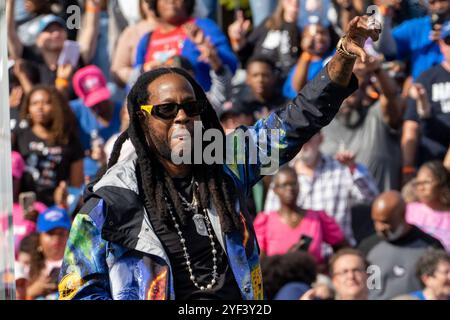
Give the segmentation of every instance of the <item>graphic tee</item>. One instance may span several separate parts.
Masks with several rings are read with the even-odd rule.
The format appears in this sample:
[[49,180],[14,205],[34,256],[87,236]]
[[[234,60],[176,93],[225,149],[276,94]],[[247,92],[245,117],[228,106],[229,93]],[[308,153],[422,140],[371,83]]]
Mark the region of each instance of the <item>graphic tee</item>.
[[409,98],[407,109],[405,113],[404,119],[419,122],[421,134],[417,154],[417,163],[419,166],[427,161],[434,160],[443,160],[450,144],[450,73],[441,66],[443,65],[438,65],[421,74],[416,82],[423,85],[427,93],[431,107],[431,116],[426,119],[420,119],[417,110],[417,106],[415,100]]
[[[166,61],[173,56],[177,56],[181,55],[185,40],[187,39],[187,35],[183,28],[183,25],[182,25],[169,32],[163,32],[158,28],[151,33],[151,37],[149,41],[148,46],[147,52],[145,56],[145,62],[158,61],[162,63]],[[195,21],[193,19],[186,23],[191,23]]]
[[16,137],[13,149],[21,154],[26,164],[25,175],[23,182],[25,190],[34,190],[37,196],[37,200],[42,202],[49,207],[53,204],[53,193],[55,189],[61,181],[67,181],[70,177],[70,168],[72,164],[78,160],[82,159],[84,155],[78,138],[74,137],[70,138],[68,145],[51,145],[46,141],[36,136],[30,127],[16,130]]

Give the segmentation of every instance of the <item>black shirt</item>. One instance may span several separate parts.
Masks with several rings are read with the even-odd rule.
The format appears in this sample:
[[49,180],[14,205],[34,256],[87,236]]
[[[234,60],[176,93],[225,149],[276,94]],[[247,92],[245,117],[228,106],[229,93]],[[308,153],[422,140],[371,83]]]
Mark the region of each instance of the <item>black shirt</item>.
[[279,30],[268,29],[266,26],[267,19],[256,28],[248,36],[244,45],[238,52],[238,56],[245,67],[248,59],[254,55],[262,55],[268,57],[274,62],[281,73],[280,77],[285,80],[292,66],[296,64],[300,51],[299,45],[300,43],[300,33],[296,24],[283,22]]
[[443,65],[437,65],[426,71],[420,75],[416,82],[421,83],[424,87],[427,93],[429,101],[431,105],[431,117],[426,119],[420,119],[417,113],[416,106],[416,102],[412,99],[408,99],[408,107],[405,113],[405,120],[410,120],[418,122],[420,126],[421,135],[419,145],[417,152],[417,163],[419,166],[427,161],[434,160],[443,160],[447,152],[450,145],[450,73],[441,66]]
[[233,107],[233,109],[246,112],[251,110],[250,114],[254,112],[256,117],[256,112],[261,112],[265,107],[270,111],[276,110],[280,108],[285,106],[288,101],[285,97],[282,96],[280,92],[276,92],[276,87],[271,98],[267,100],[262,102],[257,99],[254,95],[249,86],[244,84],[245,85],[238,85],[232,89],[232,95],[231,100]]
[[[57,77],[57,70],[53,70],[49,68],[39,50],[36,46],[24,46],[22,56],[23,59],[32,62],[33,66],[37,68],[39,75],[41,84],[49,85],[53,86]],[[72,79],[69,79],[69,83],[68,92],[69,100],[73,100],[78,98],[75,93],[73,89],[72,83]],[[78,64],[75,69],[72,73],[72,75],[80,68],[84,67],[84,63],[81,56],[79,57]]]
[[[242,299],[240,291],[223,249],[213,231],[216,252],[218,278],[216,283],[211,290],[202,291],[196,287],[190,279],[190,274],[187,268],[186,262],[180,239],[180,238],[174,225],[171,220],[168,225],[163,224],[151,214],[150,219],[156,234],[160,239],[170,260],[174,282],[175,295],[177,299],[184,300],[238,300]],[[188,224],[184,227],[179,223],[183,236],[186,240],[185,245],[188,252],[192,270],[197,282],[202,286],[209,284],[212,278],[213,262],[212,248],[209,237],[201,235],[197,232],[196,226],[193,219],[188,218]],[[192,201],[192,191],[193,187],[190,177],[185,179],[173,179],[175,186],[187,201]],[[191,212],[187,211],[186,214],[193,216]]]
[[17,128],[19,127],[20,119],[20,110],[17,106],[17,108],[10,108],[10,130],[13,131]]
[[53,205],[53,193],[55,189],[61,181],[68,181],[70,177],[70,168],[73,163],[79,160],[83,159],[84,154],[79,141],[75,136],[70,139],[68,145],[50,145],[44,140],[35,135],[30,127],[16,129],[14,134],[15,138],[13,149],[21,154],[26,164],[25,174],[23,178],[22,184],[25,190],[34,190],[37,195],[37,200],[42,202],[48,206]]

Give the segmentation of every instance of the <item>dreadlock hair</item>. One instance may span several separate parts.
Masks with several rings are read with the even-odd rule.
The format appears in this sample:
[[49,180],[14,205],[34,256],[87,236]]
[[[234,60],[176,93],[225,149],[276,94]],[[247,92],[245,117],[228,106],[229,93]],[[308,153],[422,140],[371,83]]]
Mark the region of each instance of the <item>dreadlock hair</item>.
[[[200,115],[204,130],[213,128],[219,130],[225,139],[225,134],[214,110],[201,87],[185,70],[178,68],[159,68],[141,75],[129,93],[127,103],[130,120],[128,129],[121,134],[114,145],[108,165],[108,170],[116,163],[120,155],[121,146],[129,137],[137,153],[137,168],[136,173],[138,181],[142,181],[141,188],[144,198],[144,205],[148,214],[154,214],[162,222],[169,222],[168,205],[175,209],[174,215],[178,216],[182,225],[186,225],[188,219],[183,208],[181,201],[171,178],[148,146],[145,135],[138,117],[139,106],[148,104],[150,95],[147,90],[149,84],[161,76],[169,74],[177,74],[186,79],[192,85],[197,100],[207,101],[205,111]],[[242,234],[244,229],[239,216],[235,211],[235,204],[236,194],[234,184],[229,176],[224,172],[223,165],[219,164],[208,165],[204,164],[193,164],[193,176],[198,185],[198,193],[199,203],[203,208],[207,208],[211,199],[219,217],[222,228],[225,233],[237,230]],[[164,197],[165,193],[173,205],[166,203]]]

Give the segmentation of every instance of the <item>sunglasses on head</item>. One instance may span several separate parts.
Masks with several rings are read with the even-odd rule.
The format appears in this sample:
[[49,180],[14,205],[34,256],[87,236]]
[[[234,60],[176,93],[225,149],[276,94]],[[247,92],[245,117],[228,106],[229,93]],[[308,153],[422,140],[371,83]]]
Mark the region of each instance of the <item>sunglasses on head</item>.
[[182,108],[188,117],[194,117],[202,114],[206,107],[206,101],[199,100],[197,101],[193,101],[185,102],[180,104],[176,103],[168,103],[157,105],[145,105],[141,106],[141,110],[143,110],[147,112],[151,115],[167,120],[175,118],[181,108]]

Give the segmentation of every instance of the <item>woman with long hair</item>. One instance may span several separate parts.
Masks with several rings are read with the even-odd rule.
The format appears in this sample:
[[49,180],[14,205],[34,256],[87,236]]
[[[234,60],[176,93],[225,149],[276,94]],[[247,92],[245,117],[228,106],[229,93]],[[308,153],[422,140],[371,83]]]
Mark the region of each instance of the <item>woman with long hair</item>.
[[416,225],[441,241],[447,251],[450,251],[450,174],[440,161],[431,161],[426,163],[421,166],[414,182],[415,192],[418,202],[408,203],[406,215],[407,222]]
[[21,112],[21,119],[26,121],[29,125],[17,129],[12,136],[12,142],[13,150],[18,151],[26,162],[26,175],[23,179],[23,191],[36,191],[37,199],[50,207],[53,203],[53,192],[62,181],[66,181],[70,186],[79,187],[83,184],[83,152],[77,134],[74,116],[63,96],[54,87],[38,85],[34,87],[24,100]]
[[37,222],[37,233],[31,235],[28,240],[31,248],[29,248],[30,258],[29,272],[28,277],[29,283],[27,289],[27,299],[31,300],[36,299],[44,299],[53,300],[57,298],[57,283],[65,248],[71,225],[71,221],[66,211],[63,209],[55,207],[51,207],[39,215]]

